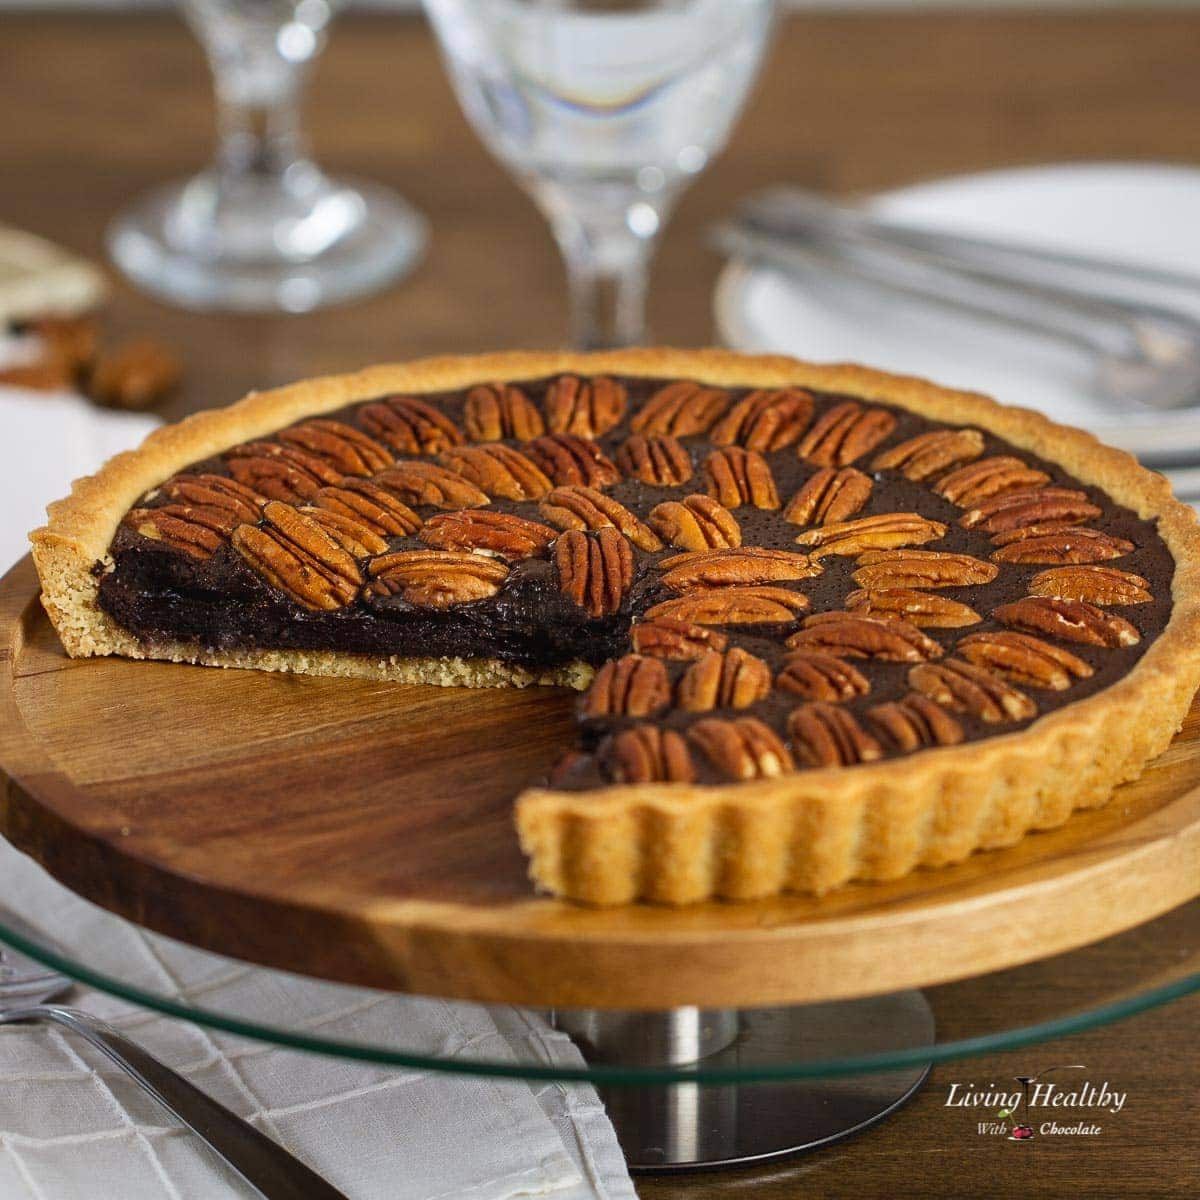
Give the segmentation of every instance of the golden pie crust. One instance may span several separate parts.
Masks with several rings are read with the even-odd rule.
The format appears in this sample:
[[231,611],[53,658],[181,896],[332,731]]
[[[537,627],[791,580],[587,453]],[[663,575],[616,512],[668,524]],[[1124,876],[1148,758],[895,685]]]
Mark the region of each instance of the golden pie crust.
[[388,393],[419,394],[564,373],[615,374],[767,389],[796,385],[893,404],[940,423],[980,427],[1098,487],[1142,519],[1153,520],[1175,562],[1169,623],[1127,674],[1099,692],[1045,714],[1017,732],[847,768],[811,769],[775,778],[723,784],[618,784],[584,792],[535,787],[517,799],[517,827],[537,886],[558,895],[600,905],[643,900],[682,904],[709,898],[750,899],[787,891],[821,893],[852,880],[891,880],[920,867],[957,863],[975,850],[1011,845],[1029,831],[1058,826],[1076,809],[1098,806],[1171,742],[1200,683],[1200,534],[1195,513],[1174,498],[1164,477],[1140,467],[1131,456],[1027,410],[1002,406],[982,396],[849,365],[818,366],[780,357],[752,357],[714,350],[648,349],[597,354],[519,353],[432,359],[314,380],[254,395],[224,410],[204,412],[152,433],[138,450],[118,455],[94,476],[76,481],[70,496],[49,506],[49,522],[30,536],[47,612],[70,656],[119,655],[284,671],[477,686],[552,683],[586,687],[593,670],[581,662],[542,675],[492,660],[416,659],[291,650],[212,651],[181,643],[147,650],[98,606],[98,564],[108,565],[110,542],[127,511],[150,489],[195,462],[298,421]]

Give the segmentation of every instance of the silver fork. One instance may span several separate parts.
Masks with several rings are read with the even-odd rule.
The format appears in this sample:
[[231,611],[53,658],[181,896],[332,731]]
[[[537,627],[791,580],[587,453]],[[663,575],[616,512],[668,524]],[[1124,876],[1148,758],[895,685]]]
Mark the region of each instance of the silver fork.
[[[73,987],[73,980],[0,943],[0,1025],[21,1022],[53,1023],[78,1035],[105,1054],[185,1126],[189,1127],[266,1200],[344,1200],[348,1199],[268,1137],[171,1070],[111,1026],[81,1010],[49,1003]],[[0,921],[25,937],[25,932],[10,915],[0,912]]]

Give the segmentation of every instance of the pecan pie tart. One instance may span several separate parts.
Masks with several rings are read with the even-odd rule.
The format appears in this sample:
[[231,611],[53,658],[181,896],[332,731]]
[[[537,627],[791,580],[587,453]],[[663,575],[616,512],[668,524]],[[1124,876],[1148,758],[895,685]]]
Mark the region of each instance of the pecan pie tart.
[[297,384],[164,428],[51,506],[49,524],[32,535],[45,606],[68,652],[467,686],[566,684],[580,689],[578,736],[553,771],[517,798],[516,823],[537,886],[595,904],[761,897],[788,890],[820,893],[853,879],[882,880],[1007,844],[1103,801],[1169,744],[1200,680],[1197,520],[1159,477],[1087,435],[981,397],[861,369],[721,353],[649,350],[598,355],[520,354],[433,360]]

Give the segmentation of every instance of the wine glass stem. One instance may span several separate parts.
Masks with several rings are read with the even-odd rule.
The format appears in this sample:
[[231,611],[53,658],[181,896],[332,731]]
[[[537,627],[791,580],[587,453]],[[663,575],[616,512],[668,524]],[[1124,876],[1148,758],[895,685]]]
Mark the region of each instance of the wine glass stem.
[[293,89],[271,103],[249,102],[218,95],[218,171],[222,185],[235,187],[246,180],[265,181],[271,179],[280,180],[291,165],[304,156],[305,147],[299,124],[297,92]]

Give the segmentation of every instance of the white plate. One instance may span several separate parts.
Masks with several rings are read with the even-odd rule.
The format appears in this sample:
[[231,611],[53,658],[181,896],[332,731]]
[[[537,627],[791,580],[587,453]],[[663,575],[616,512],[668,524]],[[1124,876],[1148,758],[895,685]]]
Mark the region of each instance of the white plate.
[[[1087,359],[1073,349],[954,313],[816,273],[802,278],[734,262],[723,272],[715,297],[717,328],[722,341],[741,350],[785,353],[819,361],[855,361],[988,393],[1003,401],[1039,409],[1057,420],[1088,428],[1107,441],[1152,461],[1200,461],[1200,407],[1164,413],[1106,402],[1093,392]],[[1013,239],[1200,275],[1200,169],[1153,164],[1077,164],[1014,169],[941,180],[883,194],[872,204],[889,217],[944,229]],[[1142,290],[1136,297],[1182,306],[1200,316],[1200,298]]]

